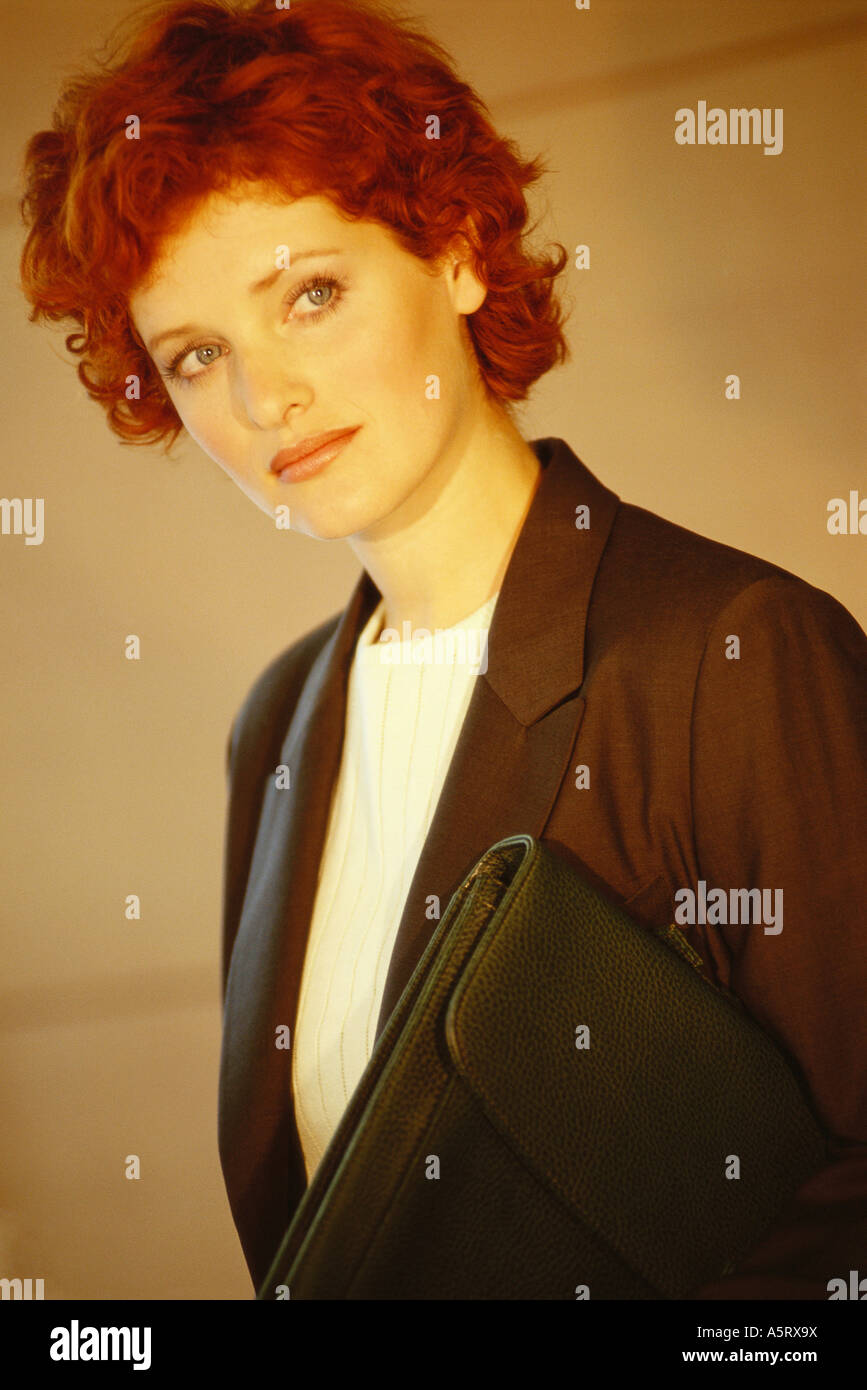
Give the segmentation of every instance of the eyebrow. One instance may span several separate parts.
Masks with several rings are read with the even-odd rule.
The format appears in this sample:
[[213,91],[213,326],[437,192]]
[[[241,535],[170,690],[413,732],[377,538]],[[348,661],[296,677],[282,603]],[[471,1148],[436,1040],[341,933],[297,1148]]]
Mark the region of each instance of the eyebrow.
[[[305,260],[332,255],[342,254],[340,248],[327,248],[301,252],[293,257],[290,253],[289,265],[278,267],[266,276],[248,286],[248,293],[256,296],[268,290],[284,272]],[[148,351],[152,353],[163,343],[175,337],[185,336],[197,332],[195,325],[184,325],[163,332],[155,336],[148,346]]]

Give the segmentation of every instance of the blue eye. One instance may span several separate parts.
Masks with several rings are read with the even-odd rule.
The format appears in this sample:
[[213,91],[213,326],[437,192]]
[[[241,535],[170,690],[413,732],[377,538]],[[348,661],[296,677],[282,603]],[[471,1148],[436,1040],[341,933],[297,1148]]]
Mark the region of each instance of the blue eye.
[[[328,289],[330,294],[333,292],[330,286],[324,284],[320,284],[306,291],[304,291],[308,296],[317,293],[321,293],[323,289]],[[325,301],[325,305],[316,305],[317,308],[324,308],[330,303],[330,299]]]
[[[346,284],[337,276],[320,275],[312,277],[294,289],[286,301],[290,309],[305,295],[310,296],[323,290],[329,291],[329,297],[324,304],[314,304],[314,312],[298,316],[300,321],[318,322],[336,309]],[[217,344],[188,342],[175,356],[165,369],[159,369],[165,379],[180,385],[192,384],[206,376],[216,357],[205,363],[199,361],[204,370],[190,374],[182,373],[179,369],[184,359],[192,353],[218,352],[222,357],[223,351]]]

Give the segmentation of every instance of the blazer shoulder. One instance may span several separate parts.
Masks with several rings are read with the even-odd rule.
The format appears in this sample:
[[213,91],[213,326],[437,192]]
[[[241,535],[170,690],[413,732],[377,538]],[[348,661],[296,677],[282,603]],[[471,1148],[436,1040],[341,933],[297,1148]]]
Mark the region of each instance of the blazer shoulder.
[[726,603],[739,592],[759,579],[776,577],[798,580],[796,575],[761,557],[698,533],[634,504],[621,502],[612,532],[610,547],[616,554],[619,561],[657,575],[662,587],[672,589],[687,584],[693,592],[705,593],[713,604]]
[[588,622],[596,650],[605,650],[616,640],[633,661],[638,656],[653,670],[664,667],[689,679],[696,676],[701,654],[717,623],[742,616],[771,630],[784,614],[787,624],[801,624],[811,628],[817,639],[860,647],[865,638],[855,619],[836,598],[779,565],[700,534],[635,505],[621,501],[598,570]]
[[618,597],[630,592],[645,621],[657,616],[661,622],[680,624],[692,622],[703,628],[748,589],[758,585],[757,593],[783,592],[796,603],[842,607],[836,599],[797,575],[768,560],[700,534],[638,506],[621,502],[600,565],[599,579],[604,590]]

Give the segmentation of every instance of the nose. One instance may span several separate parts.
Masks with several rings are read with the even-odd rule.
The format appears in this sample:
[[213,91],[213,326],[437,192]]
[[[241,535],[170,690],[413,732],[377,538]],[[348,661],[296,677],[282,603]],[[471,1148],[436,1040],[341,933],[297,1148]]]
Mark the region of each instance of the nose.
[[233,359],[236,392],[240,407],[249,421],[262,430],[273,430],[282,426],[293,408],[309,406],[313,398],[313,391],[303,372],[292,359],[285,344],[279,344],[236,352]]

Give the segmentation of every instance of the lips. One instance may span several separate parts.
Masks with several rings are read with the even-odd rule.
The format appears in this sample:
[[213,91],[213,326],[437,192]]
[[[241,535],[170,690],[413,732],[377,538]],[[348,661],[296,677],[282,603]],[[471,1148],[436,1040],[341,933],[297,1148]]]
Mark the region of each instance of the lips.
[[308,437],[292,448],[281,450],[271,459],[270,470],[277,475],[288,467],[310,458],[328,446],[340,440],[347,439],[356,432],[359,426],[335,430]]

